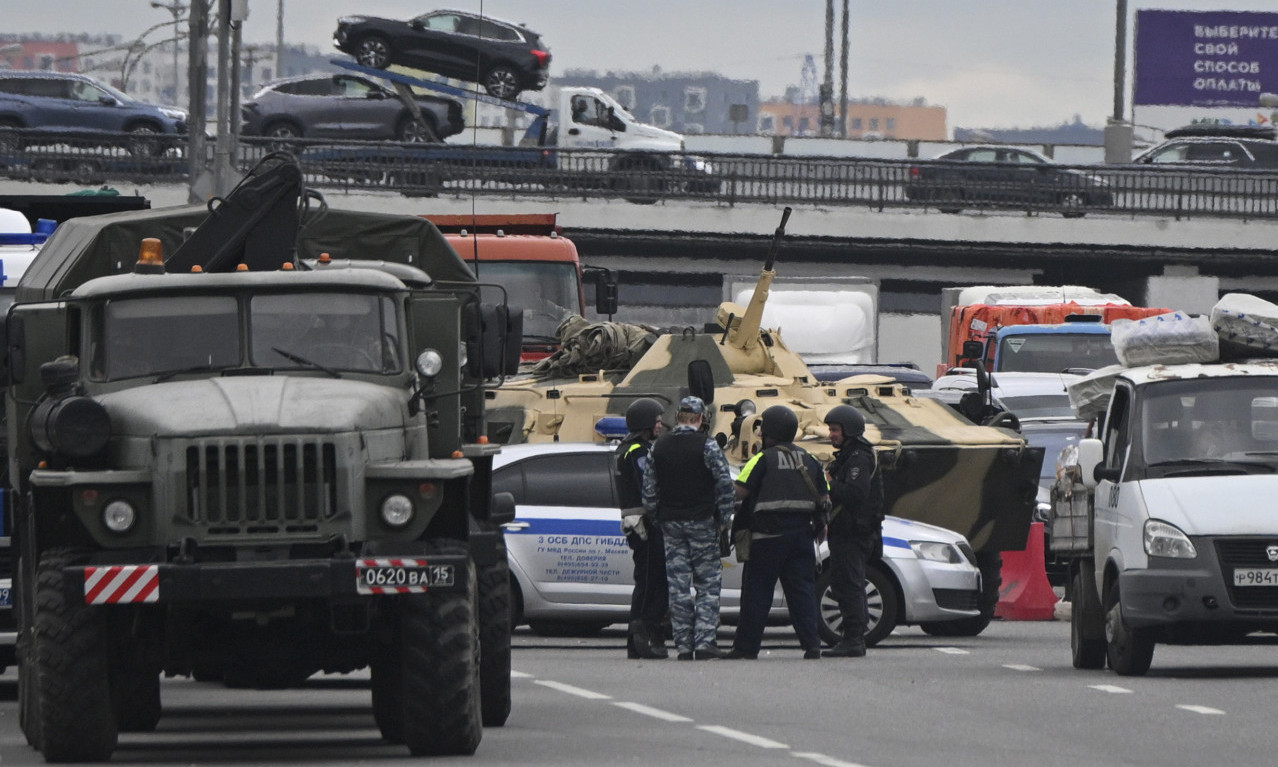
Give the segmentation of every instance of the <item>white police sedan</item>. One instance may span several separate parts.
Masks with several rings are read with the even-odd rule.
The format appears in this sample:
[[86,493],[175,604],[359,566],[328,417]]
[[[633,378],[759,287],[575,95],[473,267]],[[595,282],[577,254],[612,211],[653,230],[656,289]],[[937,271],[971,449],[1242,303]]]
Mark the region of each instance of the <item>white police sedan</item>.
[[[504,446],[494,462],[494,492],[511,492],[517,504],[517,518],[506,531],[516,625],[527,623],[536,633],[591,635],[611,624],[627,622],[633,583],[631,554],[620,528],[619,508],[613,477],[613,445],[586,443],[547,443]],[[959,628],[976,618],[980,581],[971,547],[962,535],[942,528],[888,516],[883,525],[884,557],[867,570],[867,590],[870,612],[867,643],[873,646],[900,625],[917,624],[935,633],[968,634]],[[724,559],[721,617],[730,624],[738,614],[742,567],[732,556]],[[821,572],[817,584],[821,594],[822,638],[831,645],[839,639],[840,616]],[[784,602],[778,588],[772,620],[785,621]],[[823,545],[819,551],[822,563],[829,554]]]

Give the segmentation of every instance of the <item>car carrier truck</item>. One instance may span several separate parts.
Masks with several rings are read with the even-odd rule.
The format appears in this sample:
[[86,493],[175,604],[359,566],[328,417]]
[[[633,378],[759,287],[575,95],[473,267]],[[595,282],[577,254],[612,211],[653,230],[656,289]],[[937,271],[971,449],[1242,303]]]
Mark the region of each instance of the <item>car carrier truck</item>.
[[483,379],[514,370],[518,354],[501,307],[480,305],[474,276],[429,222],[419,217],[298,208],[301,173],[291,157],[272,154],[226,198],[209,205],[75,218],[61,225],[23,276],[7,320],[7,433],[12,497],[20,725],[28,742],[50,762],[105,761],[115,749],[119,732],[152,730],[162,715],[160,675],[188,675],[244,688],[296,685],[315,672],[343,673],[371,667],[372,714],[384,738],[417,754],[470,754],[479,746],[483,725],[502,725],[510,710],[509,577],[500,525],[515,519],[510,495],[491,493],[491,463],[497,448],[485,439]]

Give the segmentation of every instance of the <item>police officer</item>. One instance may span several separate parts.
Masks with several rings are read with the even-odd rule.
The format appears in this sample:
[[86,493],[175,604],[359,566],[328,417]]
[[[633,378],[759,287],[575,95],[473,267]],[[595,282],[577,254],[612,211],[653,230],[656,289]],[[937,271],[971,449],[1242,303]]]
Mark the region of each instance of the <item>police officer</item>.
[[[643,482],[643,507],[660,523],[664,540],[671,626],[679,660],[704,660],[722,658],[726,653],[716,646],[721,585],[721,563],[718,544],[720,520],[727,521],[734,507],[734,490],[727,459],[718,443],[701,430],[707,407],[699,397],[691,396],[681,399],[674,429],[662,435],[652,447]],[[695,605],[691,592],[696,589]]]
[[635,400],[626,410],[626,423],[629,434],[619,445],[615,454],[615,469],[621,513],[621,526],[632,552],[634,585],[631,602],[627,654],[630,659],[664,659],[669,655],[664,643],[662,624],[668,605],[664,544],[660,526],[644,516],[642,501],[643,473],[649,459],[650,447],[663,430],[661,418],[665,407],[658,401],[648,397]]
[[748,461],[736,479],[736,496],[743,500],[742,509],[734,519],[734,538],[738,529],[751,531],[749,554],[744,567],[739,622],[729,659],[756,659],[779,577],[794,627],[807,660],[821,658],[815,579],[816,564],[814,539],[824,535],[824,513],[830,501],[822,466],[812,455],[792,443],[798,428],[798,418],[790,408],[776,404],[763,412],[760,419],[764,449]]
[[857,409],[848,405],[839,405],[829,410],[824,419],[830,430],[830,441],[836,449],[833,461],[827,469],[832,503],[828,533],[830,553],[831,588],[842,617],[842,640],[823,654],[827,657],[863,657],[866,653],[864,638],[868,622],[865,588],[865,571],[868,562],[882,554],[883,487],[873,447],[864,437],[865,419]]

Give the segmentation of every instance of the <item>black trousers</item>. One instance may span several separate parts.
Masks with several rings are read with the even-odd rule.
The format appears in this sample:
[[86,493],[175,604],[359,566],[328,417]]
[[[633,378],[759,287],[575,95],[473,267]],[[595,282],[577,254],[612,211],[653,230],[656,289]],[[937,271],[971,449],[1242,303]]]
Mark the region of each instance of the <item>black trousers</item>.
[[775,536],[752,539],[750,546],[750,555],[744,566],[739,620],[734,640],[734,648],[750,654],[758,653],[773,599],[775,587],[779,578],[789,610],[792,625],[804,650],[818,649],[821,643],[818,631],[819,618],[815,585],[816,559],[811,528],[787,530]]
[[632,533],[627,535],[628,544],[632,550],[634,588],[631,601],[630,622],[642,621],[651,632],[657,632],[664,621],[668,608],[668,592],[666,574],[666,558],[662,533],[659,525],[644,521],[648,536],[646,540]]
[[868,620],[866,596],[866,566],[877,547],[873,534],[861,535],[851,531],[831,529],[827,538],[830,551],[831,587],[834,598],[838,604],[843,621],[843,635],[845,639],[861,639],[866,632]]

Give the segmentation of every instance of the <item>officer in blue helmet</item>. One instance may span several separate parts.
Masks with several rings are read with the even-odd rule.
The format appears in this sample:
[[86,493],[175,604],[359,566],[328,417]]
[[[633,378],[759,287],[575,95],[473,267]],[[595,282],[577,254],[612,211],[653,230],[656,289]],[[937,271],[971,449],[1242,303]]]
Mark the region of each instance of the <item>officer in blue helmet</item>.
[[716,645],[721,587],[721,562],[719,550],[719,522],[728,520],[734,508],[734,490],[727,459],[719,444],[702,430],[707,405],[699,397],[691,396],[681,399],[674,428],[657,439],[652,449],[643,482],[643,507],[660,523],[664,540],[671,626],[679,660],[706,660],[722,658],[727,654]]
[[830,504],[826,479],[820,462],[794,442],[799,420],[792,409],[776,404],[761,413],[760,430],[764,448],[747,462],[736,479],[736,496],[744,502],[733,523],[735,540],[738,530],[750,532],[749,555],[745,562],[741,595],[741,609],[734,644],[727,659],[754,659],[758,656],[777,581],[781,583],[794,628],[807,659],[821,659],[819,618],[815,587],[816,560],[814,542],[825,534],[825,514]]
[[632,593],[627,648],[628,657],[632,659],[665,659],[669,654],[664,643],[663,624],[668,606],[668,600],[664,543],[660,526],[644,514],[642,502],[642,483],[652,444],[663,431],[662,417],[664,410],[662,403],[652,398],[638,398],[626,410],[627,437],[619,444],[615,454],[615,470],[621,514],[621,528],[632,551],[634,588]]
[[827,470],[832,503],[828,533],[830,553],[831,588],[842,617],[842,638],[838,644],[824,653],[826,657],[863,657],[867,653],[864,638],[868,622],[865,588],[865,571],[868,563],[881,556],[884,497],[882,480],[873,446],[864,436],[865,420],[860,411],[850,405],[839,405],[829,410],[824,419],[830,430],[830,439],[837,452]]

